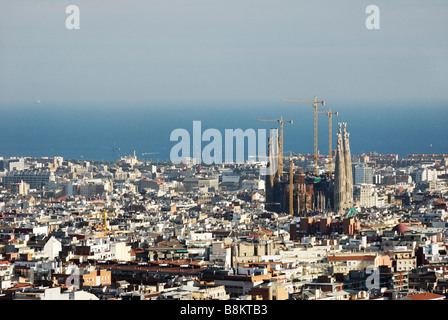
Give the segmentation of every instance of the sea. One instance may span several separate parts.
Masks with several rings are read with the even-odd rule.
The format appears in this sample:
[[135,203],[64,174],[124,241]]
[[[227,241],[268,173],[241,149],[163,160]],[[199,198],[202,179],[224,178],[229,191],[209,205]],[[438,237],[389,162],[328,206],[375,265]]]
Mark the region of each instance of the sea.
[[[47,101],[0,102],[0,157],[47,157],[60,156],[66,159],[113,161],[125,156],[134,154],[141,160],[157,162],[170,160],[170,151],[179,142],[170,140],[171,133],[178,128],[189,131],[193,142],[193,121],[200,121],[202,132],[208,129],[218,129],[223,135],[226,129],[269,129],[278,127],[278,122],[261,120],[277,120],[281,117],[294,123],[284,123],[284,151],[312,155],[314,148],[313,103],[285,101],[280,99],[252,100],[220,100],[180,101],[93,101],[69,102]],[[382,100],[370,101],[356,101],[336,100],[326,102],[325,106],[319,105],[317,110],[337,112],[332,118],[332,147],[336,148],[336,135],[339,123],[345,123],[350,136],[350,147],[353,155],[374,152],[382,154],[398,154],[401,159],[408,154],[448,153],[448,101]],[[327,155],[329,148],[329,117],[325,114],[318,114],[318,149],[320,154]],[[204,147],[209,142],[203,142]]]

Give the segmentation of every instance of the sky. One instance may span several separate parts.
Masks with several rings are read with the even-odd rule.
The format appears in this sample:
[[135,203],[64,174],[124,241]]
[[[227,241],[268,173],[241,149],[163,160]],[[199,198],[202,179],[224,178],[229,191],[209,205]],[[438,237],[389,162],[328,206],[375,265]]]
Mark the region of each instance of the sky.
[[[2,0],[0,14],[0,106],[6,106],[11,102],[23,102],[124,101],[130,103],[142,101],[248,100],[311,99],[316,95],[328,100],[435,100],[444,101],[448,100],[448,2],[444,0],[370,0],[312,1],[290,0],[136,0],[123,1],[72,0]],[[377,5],[380,11],[380,30],[368,30],[365,25],[367,5]],[[73,4],[80,8],[80,30],[66,29],[66,7]]]

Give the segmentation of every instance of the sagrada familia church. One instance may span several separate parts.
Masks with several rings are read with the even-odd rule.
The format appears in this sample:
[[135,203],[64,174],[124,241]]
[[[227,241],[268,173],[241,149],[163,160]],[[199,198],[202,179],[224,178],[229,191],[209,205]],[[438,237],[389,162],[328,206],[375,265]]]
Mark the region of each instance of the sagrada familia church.
[[[324,174],[316,176],[312,173],[305,173],[303,169],[295,171],[291,182],[291,175],[285,174],[279,170],[274,174],[266,176],[266,209],[270,211],[279,212],[291,212],[291,202],[293,206],[293,214],[299,216],[305,217],[314,212],[333,212],[337,214],[344,215],[353,207],[353,181],[351,155],[349,141],[349,134],[346,129],[346,123],[339,123],[339,128],[337,136],[337,145],[334,174],[334,178]],[[289,195],[292,188],[293,196]]]
[[343,123],[343,132],[340,123],[337,138],[337,149],[335,165],[335,171],[333,191],[334,199],[334,212],[341,214],[353,207],[353,181],[351,157],[349,142],[349,134],[346,130],[346,123]]

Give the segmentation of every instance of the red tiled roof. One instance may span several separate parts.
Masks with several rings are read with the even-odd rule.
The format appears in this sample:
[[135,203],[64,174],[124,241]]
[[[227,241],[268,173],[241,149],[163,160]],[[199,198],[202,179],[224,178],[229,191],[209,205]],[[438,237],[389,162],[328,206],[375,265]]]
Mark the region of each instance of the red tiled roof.
[[410,230],[407,226],[402,223],[401,223],[397,225],[392,229],[392,231],[396,231],[401,234],[404,234],[406,232],[410,231]]
[[144,180],[143,178],[143,181],[152,182],[159,184],[167,183],[165,181],[161,180],[157,180],[145,178]]
[[101,199],[93,199],[91,200],[87,200],[87,202],[92,203],[100,203],[105,201]]
[[259,228],[258,230],[262,232],[266,233],[270,235],[273,235],[273,232],[270,231],[265,229]]
[[445,296],[427,292],[423,293],[408,295],[407,297],[412,299],[413,300],[429,300],[440,299],[444,299],[445,297]]

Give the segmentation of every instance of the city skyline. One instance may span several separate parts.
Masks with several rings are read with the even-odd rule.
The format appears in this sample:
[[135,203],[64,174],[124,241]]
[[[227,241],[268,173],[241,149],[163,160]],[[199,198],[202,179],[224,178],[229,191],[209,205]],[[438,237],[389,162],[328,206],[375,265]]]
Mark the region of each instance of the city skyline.
[[[18,301],[65,300],[151,301],[141,311],[159,310],[163,316],[273,317],[298,313],[307,301],[412,301],[448,299],[448,150],[446,124],[448,117],[448,3],[444,0],[313,1],[295,0],[112,0],[106,1],[4,0],[0,12],[0,302]],[[40,308],[24,308],[25,313],[35,317]],[[414,312],[415,305],[398,311]],[[104,307],[95,310],[104,316]]]

